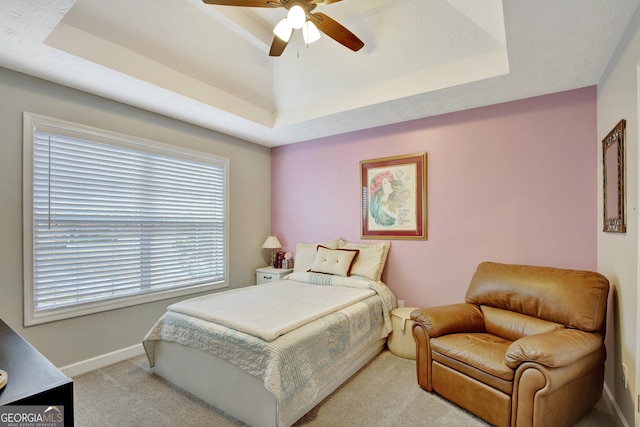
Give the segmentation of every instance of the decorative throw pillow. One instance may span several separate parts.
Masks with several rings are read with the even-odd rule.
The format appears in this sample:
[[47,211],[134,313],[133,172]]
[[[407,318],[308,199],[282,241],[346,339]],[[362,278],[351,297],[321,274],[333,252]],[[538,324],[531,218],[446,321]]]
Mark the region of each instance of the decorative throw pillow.
[[329,274],[343,276],[349,276],[354,261],[358,255],[359,250],[355,249],[330,249],[323,246],[318,246],[317,254],[313,264],[310,270],[312,272]]
[[313,244],[301,243],[296,244],[296,249],[294,265],[294,272],[305,272],[309,271],[317,255],[317,249],[319,245],[332,249],[338,248],[339,242],[339,238],[319,244],[317,243]]
[[380,281],[381,277],[387,258],[390,247],[390,241],[385,241],[373,244],[357,243],[353,243],[341,240],[339,246],[340,249],[358,249],[360,252],[352,267],[351,274],[367,278],[374,281]]

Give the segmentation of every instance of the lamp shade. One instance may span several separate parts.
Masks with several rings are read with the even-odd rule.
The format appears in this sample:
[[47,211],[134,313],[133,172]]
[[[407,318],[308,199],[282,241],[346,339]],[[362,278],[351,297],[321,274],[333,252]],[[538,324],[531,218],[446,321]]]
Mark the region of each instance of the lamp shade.
[[262,246],[262,248],[269,249],[277,249],[283,247],[276,236],[268,236]]

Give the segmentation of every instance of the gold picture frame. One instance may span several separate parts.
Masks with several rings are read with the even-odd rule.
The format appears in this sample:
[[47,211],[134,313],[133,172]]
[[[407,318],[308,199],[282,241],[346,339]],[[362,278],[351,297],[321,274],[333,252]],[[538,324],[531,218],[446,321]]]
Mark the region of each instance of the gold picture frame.
[[624,145],[626,126],[626,119],[621,119],[602,142],[603,156],[603,232],[611,232],[626,233],[625,212],[625,187],[624,170],[625,166],[624,155],[625,150]]
[[361,239],[394,239],[427,240],[426,167],[427,153],[419,153],[360,161],[360,174],[362,203],[361,212]]

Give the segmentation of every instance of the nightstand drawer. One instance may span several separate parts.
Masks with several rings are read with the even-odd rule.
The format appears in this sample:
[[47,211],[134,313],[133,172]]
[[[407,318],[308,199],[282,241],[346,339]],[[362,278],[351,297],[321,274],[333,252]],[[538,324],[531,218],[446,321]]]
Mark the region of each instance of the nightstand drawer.
[[264,284],[281,280],[287,275],[294,271],[292,268],[288,269],[278,269],[271,267],[264,267],[256,269],[256,281],[257,285]]
[[278,280],[279,278],[279,274],[275,273],[258,272],[257,275],[257,284],[262,284]]

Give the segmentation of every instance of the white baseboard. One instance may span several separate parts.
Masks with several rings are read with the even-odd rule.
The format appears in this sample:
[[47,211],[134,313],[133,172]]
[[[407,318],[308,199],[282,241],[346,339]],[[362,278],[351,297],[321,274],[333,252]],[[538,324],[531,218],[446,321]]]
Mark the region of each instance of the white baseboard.
[[133,346],[112,352],[99,356],[59,368],[65,375],[71,378],[98,369],[144,354],[144,348],[142,343]]
[[616,425],[619,427],[630,427],[628,423],[623,415],[612,394],[606,383],[604,385],[604,390],[603,395],[609,406],[614,413],[614,417],[616,421]]

